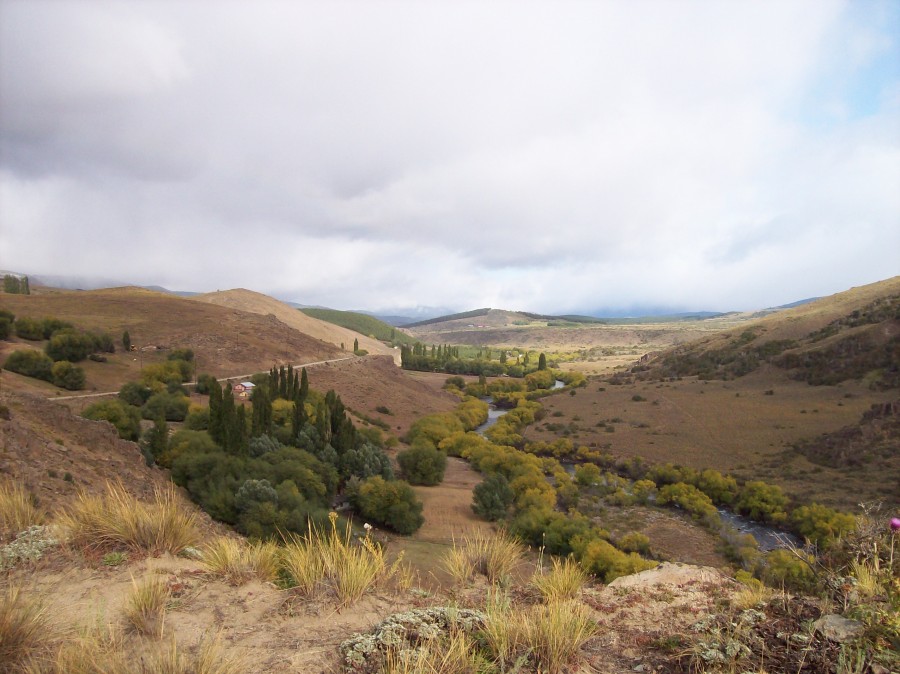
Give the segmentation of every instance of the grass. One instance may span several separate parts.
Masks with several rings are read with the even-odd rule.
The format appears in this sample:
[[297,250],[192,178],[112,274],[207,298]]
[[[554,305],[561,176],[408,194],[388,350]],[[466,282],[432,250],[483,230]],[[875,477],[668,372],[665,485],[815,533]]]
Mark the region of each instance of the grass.
[[29,658],[47,646],[52,629],[50,614],[44,603],[37,598],[26,593],[20,586],[8,586],[0,597],[0,663],[5,663],[13,671],[24,666]]
[[20,485],[5,481],[0,484],[0,532],[7,532],[18,533],[34,525],[43,524],[46,519],[45,514],[35,506],[32,496]]
[[539,671],[555,674],[562,671],[566,665],[576,659],[579,650],[598,630],[597,625],[590,616],[590,610],[583,604],[571,601],[557,601],[542,605],[532,606],[524,615],[524,625],[525,641],[539,666]]
[[444,568],[456,582],[461,584],[467,582],[477,573],[486,576],[491,583],[508,583],[513,571],[523,559],[524,547],[517,539],[503,532],[490,536],[479,532],[472,536],[464,538],[458,547],[455,540],[451,549],[445,556],[443,562]]
[[266,582],[274,581],[278,576],[280,568],[280,549],[275,543],[269,542],[248,543],[237,539],[221,536],[214,539],[202,549],[202,563],[211,574],[223,577],[228,583],[236,585],[241,584],[253,578]]
[[418,648],[412,649],[389,648],[385,653],[381,671],[384,674],[476,674],[487,670],[487,664],[484,659],[478,652],[477,645],[473,638],[463,630],[451,631],[447,639],[434,639],[423,642]]
[[540,573],[536,573],[530,582],[541,594],[545,601],[549,602],[574,599],[578,597],[589,576],[578,563],[571,559],[560,560],[554,558],[550,572],[544,573],[542,568]]
[[294,536],[286,545],[283,552],[282,564],[292,583],[303,596],[311,596],[324,585],[328,585],[337,595],[339,602],[345,606],[356,602],[370,589],[394,576],[400,569],[402,556],[392,564],[388,564],[384,548],[373,541],[367,532],[364,538],[358,543],[353,542],[351,525],[347,523],[343,532],[338,531],[336,513],[331,513],[331,529],[323,531],[310,524],[307,536],[303,537]]
[[156,489],[153,503],[141,502],[127,492],[124,486],[120,484],[107,484],[107,494],[96,496],[82,492],[69,510],[60,517],[59,522],[68,533],[69,541],[76,546],[99,551],[108,550],[113,551],[122,547],[144,550],[152,554],[167,552],[175,554],[196,543],[199,538],[196,514],[183,504],[172,485]]
[[127,622],[130,628],[142,635],[158,638],[162,636],[164,628],[166,606],[171,596],[170,590],[163,579],[151,576],[139,582],[132,579],[132,590],[127,598],[124,611]]

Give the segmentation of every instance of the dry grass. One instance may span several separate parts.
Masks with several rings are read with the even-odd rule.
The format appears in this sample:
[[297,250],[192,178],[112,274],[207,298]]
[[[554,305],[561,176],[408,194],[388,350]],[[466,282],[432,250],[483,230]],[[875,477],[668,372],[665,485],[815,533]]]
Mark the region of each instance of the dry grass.
[[451,632],[447,639],[436,639],[423,642],[417,649],[401,649],[391,648],[386,651],[380,674],[477,674],[486,670],[486,662],[478,653],[477,644],[467,633],[457,630]]
[[292,580],[294,585],[303,596],[311,596],[326,582],[335,592],[340,603],[345,606],[356,602],[371,588],[392,578],[401,567],[402,556],[389,566],[383,548],[366,535],[358,545],[353,543],[351,527],[349,521],[342,533],[336,526],[337,515],[332,513],[330,531],[322,531],[311,524],[306,537],[293,537],[284,548],[282,565]]
[[169,588],[163,579],[151,576],[139,582],[132,579],[132,590],[127,598],[124,610],[126,619],[130,628],[142,635],[158,638],[163,635],[166,607],[171,595]]
[[525,646],[525,634],[521,620],[512,620],[512,608],[507,594],[501,591],[493,591],[488,593],[484,611],[486,618],[482,633],[486,644],[502,672],[508,671],[512,667],[514,672],[517,668],[516,663],[522,664],[527,653],[523,653]]
[[235,585],[243,583],[253,578],[266,582],[274,581],[278,576],[280,565],[280,548],[272,542],[262,542],[248,543],[237,539],[221,536],[208,543],[202,550],[202,562],[209,572],[215,575],[224,577],[227,582]]
[[758,581],[747,584],[740,590],[734,594],[731,600],[732,606],[741,611],[757,607],[767,603],[777,594],[777,591],[767,586],[761,582]]
[[23,668],[29,659],[48,645],[52,640],[53,628],[49,611],[44,603],[38,598],[31,596],[18,586],[9,586],[0,596],[0,665],[10,668],[2,671],[16,671]]
[[850,570],[852,575],[857,581],[855,588],[858,594],[863,597],[872,597],[880,593],[882,589],[879,579],[879,575],[877,571],[868,561],[852,560]]
[[590,616],[590,610],[579,602],[565,601],[531,607],[524,615],[524,626],[525,640],[541,671],[554,674],[562,671],[567,664],[575,660],[580,649],[598,630],[597,624]]
[[551,571],[544,573],[543,569],[532,577],[531,583],[541,594],[545,601],[549,602],[574,599],[579,596],[588,578],[588,574],[584,571],[578,563],[568,558],[564,560],[553,559]]
[[471,537],[464,538],[459,546],[454,540],[452,549],[444,556],[443,567],[458,584],[466,582],[477,573],[484,574],[491,583],[508,583],[514,570],[523,559],[524,548],[518,540],[502,531],[491,536],[479,532]]
[[17,533],[23,531],[33,525],[43,524],[46,518],[45,514],[35,506],[33,498],[21,485],[3,480],[0,484],[0,533],[6,532]]
[[100,496],[93,496],[83,492],[65,514],[60,517],[59,522],[68,533],[69,541],[76,546],[97,550],[114,550],[124,546],[140,549],[155,554],[166,552],[176,554],[199,539],[196,514],[184,505],[172,485],[156,489],[153,503],[145,503],[137,500],[120,484],[107,484],[107,494]]

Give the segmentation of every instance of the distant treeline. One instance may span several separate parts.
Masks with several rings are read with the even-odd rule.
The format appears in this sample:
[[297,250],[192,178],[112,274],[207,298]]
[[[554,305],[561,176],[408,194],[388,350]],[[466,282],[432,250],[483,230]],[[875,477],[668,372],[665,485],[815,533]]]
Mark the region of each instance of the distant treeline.
[[343,327],[384,342],[389,342],[393,345],[412,344],[415,340],[408,335],[375,317],[355,312],[335,310],[324,308],[305,308],[300,310],[308,316]]
[[506,349],[499,350],[499,360],[495,361],[491,359],[492,351],[490,347],[483,347],[475,358],[461,358],[459,346],[440,345],[428,347],[417,341],[413,346],[402,346],[401,351],[401,368],[408,370],[445,373],[459,375],[507,376],[520,378],[531,372],[547,369],[546,357],[542,352],[538,358],[534,363],[527,351],[522,358],[516,351],[515,361],[509,363],[509,357]]
[[438,323],[461,319],[472,318],[487,315],[491,310],[491,308],[483,308],[470,311],[458,313],[407,324],[403,327],[409,328],[418,327]]

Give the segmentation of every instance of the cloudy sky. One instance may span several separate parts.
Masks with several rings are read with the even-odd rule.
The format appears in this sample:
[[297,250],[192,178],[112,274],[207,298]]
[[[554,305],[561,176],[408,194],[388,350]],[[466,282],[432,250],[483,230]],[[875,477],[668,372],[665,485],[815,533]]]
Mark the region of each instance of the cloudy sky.
[[96,277],[197,292],[242,286],[305,304],[376,310],[429,306],[460,310],[486,306],[556,313],[619,309],[722,310],[759,308],[835,292],[900,274],[900,2],[620,0],[589,2],[298,2],[0,0],[0,268],[32,273]]

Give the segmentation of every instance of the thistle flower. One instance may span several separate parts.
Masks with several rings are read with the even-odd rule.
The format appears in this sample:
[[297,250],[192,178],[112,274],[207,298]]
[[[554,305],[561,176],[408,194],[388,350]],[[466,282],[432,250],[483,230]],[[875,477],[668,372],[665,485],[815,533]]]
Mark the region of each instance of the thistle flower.
[[890,524],[891,531],[894,533],[900,532],[900,518],[896,517],[891,519]]

